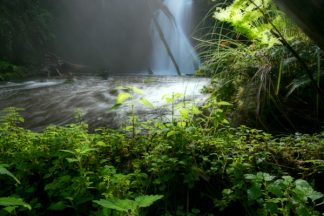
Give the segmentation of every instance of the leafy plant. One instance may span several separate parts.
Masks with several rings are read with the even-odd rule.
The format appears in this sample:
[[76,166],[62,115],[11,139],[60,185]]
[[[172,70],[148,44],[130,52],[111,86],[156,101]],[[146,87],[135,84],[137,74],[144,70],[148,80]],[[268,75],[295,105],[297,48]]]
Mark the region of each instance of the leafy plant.
[[[4,206],[3,210],[9,213],[16,211],[14,210],[20,206],[29,209],[27,210],[31,210],[32,209],[30,205],[24,202],[23,199],[14,197],[0,197],[0,206]],[[0,164],[0,174],[2,175],[6,175],[10,177],[15,180],[17,184],[20,184],[20,181],[8,170],[5,168],[9,166],[5,164]]]
[[139,209],[151,206],[152,204],[158,200],[163,198],[163,196],[161,195],[142,195],[144,196],[139,196],[134,199],[135,200],[123,199],[117,199],[115,198],[103,200],[96,200],[92,201],[94,202],[101,206],[105,208],[111,209],[123,212],[130,216],[135,216],[139,215]]
[[[20,206],[10,213],[31,215],[42,214],[46,215],[50,214],[123,215],[131,214],[136,215],[224,215],[242,213],[250,214],[253,207],[262,211],[278,199],[284,199],[276,204],[279,213],[288,207],[294,214],[298,209],[316,214],[321,208],[322,195],[316,191],[324,192],[321,187],[323,167],[323,134],[312,135],[296,134],[288,136],[276,137],[262,131],[244,126],[237,128],[230,128],[220,110],[231,107],[229,103],[215,100],[209,101],[205,108],[199,107],[191,108],[191,104],[184,102],[182,97],[174,101],[170,95],[170,103],[174,103],[175,115],[173,121],[160,122],[158,118],[150,122],[139,122],[137,126],[143,133],[133,138],[127,131],[102,128],[95,129],[95,132],[89,132],[86,124],[82,122],[65,126],[50,126],[41,132],[33,132],[20,127],[15,124],[21,117],[13,108],[0,124],[0,152],[1,164],[8,164],[21,184],[12,185],[11,179],[4,175],[0,176],[1,185],[0,198],[21,198],[33,208],[27,212],[25,206]],[[142,197],[145,194],[161,194],[164,198],[156,205],[151,206],[154,197]],[[293,179],[288,187],[281,186],[285,180],[288,175]],[[1,169],[1,173],[6,173],[7,166],[2,166],[6,169]],[[279,195],[278,189],[284,195]],[[274,189],[277,183],[279,188]],[[183,111],[184,107],[189,111]],[[256,192],[261,191],[261,195]]]
[[[229,23],[239,32],[248,38],[252,40],[257,40],[259,43],[264,44],[270,47],[280,43],[278,39],[271,33],[272,27],[264,18],[263,11],[268,11],[268,16],[272,16],[270,20],[276,23],[285,24],[282,20],[282,18],[275,9],[270,0],[258,0],[254,1],[246,0],[235,0],[231,5],[224,9],[219,7],[216,10],[214,17],[218,20]],[[273,16],[273,11],[277,12],[277,14]]]
[[[206,45],[207,49],[203,55],[205,62],[200,72],[214,77],[211,86],[205,90],[213,93],[219,100],[229,100],[233,105],[231,116],[234,125],[244,124],[268,130],[294,131],[298,130],[302,131],[319,130],[323,116],[316,114],[319,106],[323,106],[317,95],[316,88],[321,88],[322,84],[321,79],[323,72],[321,68],[323,58],[318,56],[318,48],[278,9],[272,1],[236,0],[232,4],[217,8],[213,14],[215,18],[223,22],[217,23],[211,35],[211,39],[201,41],[202,46]],[[311,80],[316,80],[316,87]],[[308,75],[304,73],[308,70]]]
[[251,206],[255,203],[259,205],[257,212],[258,215],[270,215],[276,213],[282,215],[291,215],[292,212],[295,215],[320,215],[319,212],[314,210],[314,208],[318,203],[318,201],[322,201],[323,205],[323,199],[324,195],[316,191],[311,187],[307,181],[300,179],[295,180],[290,176],[284,176],[280,179],[274,180],[276,178],[266,173],[262,173],[260,172],[256,174],[246,174],[245,179],[251,182],[247,190],[247,195],[249,206]]
[[49,28],[51,20],[51,15],[41,4],[39,0],[33,1],[26,1],[22,2],[18,0],[4,0],[0,6],[1,15],[0,16],[0,59],[6,60],[13,63],[21,65],[24,64],[39,64],[42,59],[42,56],[46,47],[53,36]]

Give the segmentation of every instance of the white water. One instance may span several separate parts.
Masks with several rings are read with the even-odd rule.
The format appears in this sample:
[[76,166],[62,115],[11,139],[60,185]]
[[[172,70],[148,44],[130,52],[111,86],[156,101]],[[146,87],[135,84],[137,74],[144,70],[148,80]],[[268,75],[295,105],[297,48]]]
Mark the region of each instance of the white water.
[[[156,18],[161,28],[168,45],[176,61],[182,75],[189,74],[193,74],[199,65],[199,59],[186,34],[186,31],[190,24],[192,10],[193,0],[165,0],[164,3],[170,11],[174,18],[174,22],[160,10],[156,14]],[[175,66],[162,41],[156,26],[152,21],[152,39],[153,43],[152,62],[151,69],[154,74],[161,75],[176,75],[178,74]]]
[[[23,126],[35,130],[41,130],[50,124],[63,125],[76,121],[74,118],[76,109],[81,110],[84,115],[84,120],[93,128],[102,126],[107,127],[117,127],[127,123],[129,114],[131,110],[129,104],[134,104],[134,111],[142,120],[149,119],[164,118],[166,122],[171,109],[163,98],[164,94],[170,96],[174,93],[179,93],[183,95],[182,100],[186,100],[186,103],[193,103],[200,105],[207,99],[208,95],[202,94],[200,90],[209,83],[209,79],[203,78],[164,76],[115,76],[111,75],[108,79],[102,79],[99,77],[89,76],[80,76],[71,80],[57,79],[42,80],[42,79],[17,83],[8,83],[0,84],[0,120],[4,108],[12,106],[25,109],[22,113],[25,119]],[[142,90],[144,94],[134,94],[133,99],[126,102],[116,110],[109,112],[108,111],[115,103],[118,93],[120,93],[119,86],[133,86]],[[139,101],[142,97],[154,104],[154,108],[148,108],[141,105]]]

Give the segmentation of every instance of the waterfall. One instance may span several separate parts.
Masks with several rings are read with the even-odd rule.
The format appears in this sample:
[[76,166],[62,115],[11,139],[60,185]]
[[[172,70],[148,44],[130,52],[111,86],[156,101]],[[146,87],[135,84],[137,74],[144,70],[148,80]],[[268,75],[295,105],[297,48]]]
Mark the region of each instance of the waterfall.
[[168,15],[165,11],[160,10],[156,12],[152,23],[151,34],[153,45],[151,64],[151,70],[153,74],[162,75],[177,75],[193,74],[200,62],[198,56],[186,34],[190,25],[193,0],[165,0],[164,4],[173,16]]

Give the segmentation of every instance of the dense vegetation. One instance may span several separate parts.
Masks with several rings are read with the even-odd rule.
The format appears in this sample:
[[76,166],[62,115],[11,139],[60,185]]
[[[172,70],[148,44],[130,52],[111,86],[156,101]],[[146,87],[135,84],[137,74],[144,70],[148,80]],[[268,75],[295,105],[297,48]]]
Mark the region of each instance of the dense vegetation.
[[322,76],[323,52],[301,32],[302,31],[270,1],[259,1],[237,0],[229,6],[219,3],[215,9],[211,11],[212,15],[221,22],[216,23],[211,33],[207,35],[201,46],[206,50],[203,55],[205,62],[200,71],[203,75],[214,76],[214,86],[209,90],[222,99],[229,100],[235,104],[235,112],[239,113],[238,122],[273,131],[299,131],[310,132],[315,130],[320,131],[324,119],[322,111],[324,107],[323,92],[318,88],[323,88]]
[[[180,116],[167,123],[155,122],[134,122],[134,115],[130,125],[121,130],[97,129],[95,133],[89,133],[85,123],[81,122],[64,127],[50,126],[41,133],[37,133],[19,127],[15,124],[23,120],[14,109],[10,109],[0,126],[0,143],[1,173],[10,175],[1,175],[0,205],[4,206],[1,213],[9,212],[13,214],[44,215],[132,215],[227,215],[276,215],[318,215],[323,209],[323,194],[316,191],[323,191],[323,154],[324,142],[323,135],[307,135],[297,134],[280,138],[255,129],[245,127],[233,128],[227,126],[227,122],[222,116],[222,109],[227,103],[214,101],[204,107],[212,113],[205,117],[196,106],[180,108]],[[157,204],[146,210],[138,211],[158,199]],[[202,117],[194,118],[193,113]]]
[[25,77],[31,73],[26,69],[21,68],[17,66],[29,67],[42,64],[43,56],[50,42],[54,37],[50,29],[51,17],[50,13],[44,8],[38,0],[28,0],[24,1],[18,0],[2,0],[0,6],[0,80],[8,80],[14,78]]
[[[79,115],[75,123],[65,126],[50,125],[43,132],[34,132],[18,126],[23,120],[16,108],[6,108],[0,122],[0,215],[162,215],[167,216],[226,215],[321,215],[324,211],[324,189],[322,183],[324,179],[324,142],[322,129],[323,119],[323,102],[320,95],[323,52],[312,42],[281,12],[269,1],[234,0],[232,4],[217,4],[212,12],[219,21],[206,41],[202,40],[204,64],[199,73],[214,77],[212,84],[205,89],[213,94],[206,103],[199,107],[183,100],[180,94],[163,97],[170,106],[168,112],[151,120],[142,122],[131,112],[129,123],[118,130],[98,128],[90,132],[86,123]],[[9,6],[23,4],[22,1],[6,1],[0,6],[7,16],[1,15],[2,24],[16,22],[12,31],[20,31],[29,24],[17,18],[3,19],[19,12]],[[31,22],[39,16],[45,16],[39,20],[48,21],[48,14],[39,7],[38,1],[25,1],[30,3],[20,14],[29,14],[24,21]],[[16,53],[20,46],[18,40],[1,36],[1,46],[16,41],[0,55],[4,60],[19,64],[20,62],[9,58],[11,52]],[[234,122],[238,125],[243,123],[277,132],[298,131],[318,131],[313,135],[297,133],[279,136],[246,126],[232,127]],[[129,88],[118,95],[116,105],[111,109],[117,109],[121,103],[126,103],[136,88]],[[41,48],[46,36],[35,43],[31,41],[27,48],[34,51]],[[19,70],[17,66],[1,61],[0,71]],[[148,108],[152,105],[142,97],[140,102]],[[25,56],[20,56],[21,61],[29,61]],[[136,104],[129,104],[132,111]],[[27,33],[23,37],[28,38],[31,31]]]

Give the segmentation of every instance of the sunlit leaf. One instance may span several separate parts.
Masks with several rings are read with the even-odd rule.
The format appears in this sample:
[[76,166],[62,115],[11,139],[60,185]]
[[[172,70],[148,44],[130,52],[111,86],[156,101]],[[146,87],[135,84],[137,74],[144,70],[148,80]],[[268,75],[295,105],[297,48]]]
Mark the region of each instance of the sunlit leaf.
[[131,94],[122,92],[123,93],[120,93],[117,95],[116,104],[121,104],[128,99],[131,98]]
[[217,105],[222,106],[232,106],[232,104],[228,102],[224,101],[221,101],[217,102]]
[[163,197],[163,195],[144,195],[142,196],[136,197],[135,200],[135,206],[142,207],[147,207],[151,205],[158,200],[162,199]]
[[96,144],[97,146],[104,147],[108,146],[105,142],[101,141],[98,141]]
[[66,158],[66,159],[69,163],[78,162],[80,160],[73,158]]
[[134,93],[139,94],[144,94],[144,91],[138,88],[133,86],[129,86],[128,88],[132,90]]
[[177,126],[182,127],[186,127],[186,122],[180,121],[182,122],[178,122],[177,125]]
[[9,197],[0,197],[0,206],[22,206],[30,210],[32,209],[30,205],[24,202],[21,198]]
[[183,108],[179,110],[179,112],[181,116],[182,119],[188,119],[189,117],[189,115],[190,111],[188,109],[184,108]]
[[151,102],[150,102],[144,98],[142,98],[139,100],[141,104],[143,104],[145,107],[152,108],[153,110],[154,106]]
[[202,112],[197,105],[193,105],[190,107],[191,109],[192,114],[197,115],[202,113]]
[[10,214],[19,206],[8,206],[4,208],[2,209]]
[[71,154],[75,154],[75,152],[70,150],[59,150],[62,152],[70,153]]
[[120,104],[115,104],[115,105],[108,109],[108,113],[109,112],[113,111],[119,108],[122,104],[118,103]]
[[172,136],[176,134],[176,131],[172,130],[167,133],[167,137],[168,137]]
[[118,211],[127,212],[131,209],[133,209],[133,205],[134,201],[126,199],[123,200],[119,199],[112,199],[106,200],[100,199],[102,200],[96,200],[92,201],[94,202],[101,206],[105,208],[117,210]]

